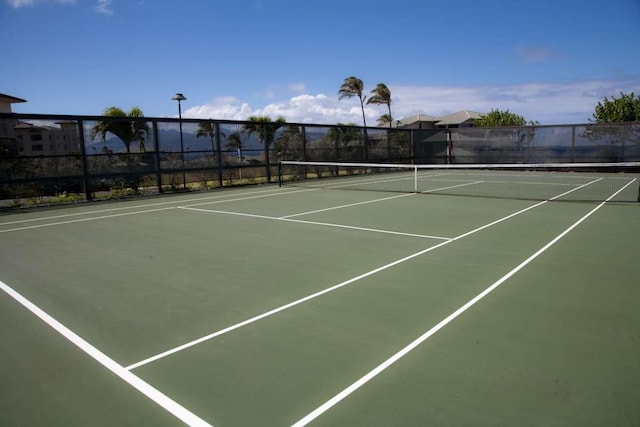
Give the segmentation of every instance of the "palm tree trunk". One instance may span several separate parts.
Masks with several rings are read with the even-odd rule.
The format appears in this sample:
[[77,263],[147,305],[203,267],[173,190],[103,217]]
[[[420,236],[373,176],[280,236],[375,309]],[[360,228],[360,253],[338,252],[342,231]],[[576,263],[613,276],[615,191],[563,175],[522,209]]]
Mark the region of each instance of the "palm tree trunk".
[[364,99],[360,98],[362,114],[363,118],[364,132],[364,160],[366,161],[368,158],[368,135],[366,121],[364,109]]

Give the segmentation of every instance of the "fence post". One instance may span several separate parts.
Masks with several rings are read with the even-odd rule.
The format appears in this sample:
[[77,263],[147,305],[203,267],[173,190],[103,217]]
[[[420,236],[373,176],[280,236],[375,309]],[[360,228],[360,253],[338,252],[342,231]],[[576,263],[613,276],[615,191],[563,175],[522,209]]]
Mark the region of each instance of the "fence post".
[[161,165],[160,161],[158,131],[157,121],[153,119],[152,123],[153,135],[154,157],[154,167],[156,174],[156,182],[157,188],[159,193],[163,193],[162,182]]
[[216,152],[214,154],[217,160],[217,176],[219,188],[222,188],[223,184],[222,166],[220,138],[220,128],[219,123],[215,123],[216,144],[215,148]]
[[269,146],[271,142],[272,137],[271,137],[269,132],[272,132],[271,125],[265,123],[263,124],[264,146],[265,153],[266,173],[266,179],[267,183],[271,183],[270,159],[269,152]]
[[307,155],[306,150],[307,146],[306,135],[306,128],[305,126],[301,126],[302,146],[302,161],[307,161]]
[[92,192],[86,151],[84,135],[84,127],[83,120],[79,118],[78,122],[78,134],[80,146],[81,160],[81,166],[83,178],[83,183],[85,194],[86,200],[92,200],[93,196]]

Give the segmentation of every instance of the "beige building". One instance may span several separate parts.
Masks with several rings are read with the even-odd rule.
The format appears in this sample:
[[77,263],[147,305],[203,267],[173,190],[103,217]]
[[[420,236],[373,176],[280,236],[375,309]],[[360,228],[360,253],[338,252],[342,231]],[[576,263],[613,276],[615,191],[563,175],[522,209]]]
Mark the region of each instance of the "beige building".
[[[4,119],[0,121],[0,140],[7,141],[15,141],[15,134],[14,127],[18,124],[17,120],[13,119]],[[20,103],[27,102],[26,100],[1,93],[0,94],[0,113],[11,113],[12,111],[11,105],[15,103]]]
[[73,121],[61,121],[56,122],[51,125],[37,125],[30,123],[22,122],[18,122],[14,129],[15,135],[18,145],[19,153],[26,156],[39,155],[51,155],[80,154],[80,142],[78,136],[78,129],[77,122]]
[[[80,153],[80,143],[78,135],[77,122],[73,121],[62,121],[40,124],[29,123],[12,119],[1,119],[0,124],[0,138],[12,146],[11,151],[15,150],[20,155],[30,156],[47,155],[63,155],[73,153]],[[0,93],[0,113],[12,113],[11,104],[27,102],[23,99]]]

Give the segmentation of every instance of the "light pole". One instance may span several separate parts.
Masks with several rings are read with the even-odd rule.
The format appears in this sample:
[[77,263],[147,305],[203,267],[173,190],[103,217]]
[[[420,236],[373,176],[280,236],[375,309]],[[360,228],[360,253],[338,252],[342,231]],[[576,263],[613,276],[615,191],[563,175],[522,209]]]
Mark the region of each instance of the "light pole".
[[181,102],[188,99],[181,93],[176,93],[176,95],[172,97],[172,100],[178,101],[179,121],[180,142],[181,154],[182,167],[183,181],[183,187],[186,191],[186,180],[185,165],[184,154],[183,133],[182,129],[181,110]]

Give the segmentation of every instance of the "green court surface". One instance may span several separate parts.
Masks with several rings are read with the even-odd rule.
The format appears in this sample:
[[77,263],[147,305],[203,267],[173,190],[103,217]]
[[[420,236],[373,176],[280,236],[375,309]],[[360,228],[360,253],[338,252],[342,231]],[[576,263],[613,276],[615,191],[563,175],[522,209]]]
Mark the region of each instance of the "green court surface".
[[150,425],[280,426],[299,425],[338,426],[604,426],[640,426],[640,202],[537,201],[448,195],[257,186],[247,188],[9,212],[0,214],[0,355],[1,359],[0,424],[10,426],[130,426]]

